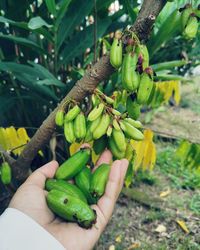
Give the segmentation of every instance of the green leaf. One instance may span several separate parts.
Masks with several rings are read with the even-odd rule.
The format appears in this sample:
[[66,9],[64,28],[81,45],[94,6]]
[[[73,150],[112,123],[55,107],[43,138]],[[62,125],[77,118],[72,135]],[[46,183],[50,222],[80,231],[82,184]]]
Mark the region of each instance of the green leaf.
[[53,75],[45,68],[41,65],[39,64],[37,64],[33,62],[29,62],[29,64],[31,64],[38,73],[43,80],[39,80],[38,83],[44,85],[52,85],[60,87],[65,87],[65,85],[60,81],[53,76],[55,75]]
[[176,67],[179,67],[187,64],[187,61],[185,60],[174,60],[176,61],[172,61],[160,63],[158,63],[150,66],[152,67],[154,71],[159,71],[168,69]]
[[32,17],[28,23],[28,28],[32,30],[38,29],[44,26],[48,27],[46,28],[50,28],[53,26],[51,25],[50,25],[43,19],[39,16],[33,18]]
[[178,10],[174,10],[160,26],[158,32],[152,36],[148,44],[147,44],[149,52],[150,52],[150,56],[152,59],[152,57],[159,48],[160,50],[161,45],[165,44],[168,41],[173,37],[179,33],[180,33],[181,29],[181,24],[180,13]]
[[136,16],[137,17],[135,12],[132,7],[131,8],[130,1],[128,0],[124,0],[122,1],[125,8],[126,8],[127,12],[131,19],[132,23],[136,20]]
[[[61,53],[60,56],[62,59],[59,66],[60,66],[63,64],[67,64],[69,61],[85,52],[86,49],[92,47],[94,41],[93,40],[93,36],[90,35],[93,33],[94,25],[90,25],[82,31],[81,31],[72,37],[72,38],[69,42],[65,44],[65,48],[64,49]],[[109,18],[105,18],[105,19],[97,21],[97,39],[98,39],[103,36],[103,35],[108,27],[111,23],[111,19]]]
[[181,76],[177,75],[171,74],[158,73],[154,78],[156,79],[154,80],[185,80],[185,78]]
[[10,72],[14,75],[16,76],[19,74],[26,74],[34,78],[34,81],[41,85],[52,85],[60,87],[65,87],[65,86],[62,82],[57,79],[45,68],[42,65],[34,63],[35,62],[29,62],[29,64],[33,67],[29,67],[31,66],[21,64],[9,62],[0,62],[0,70]]
[[73,1],[70,5],[68,10],[65,14],[65,16],[62,21],[58,31],[57,48],[59,49],[62,45],[66,38],[70,36],[74,31],[75,27],[79,25],[85,17],[86,16],[90,13],[93,7],[93,1],[89,0],[81,0],[77,1]]
[[8,35],[0,34],[0,38],[9,40],[21,45],[23,45],[32,49],[38,52],[39,53],[46,54],[46,51],[45,51],[36,43],[26,38],[13,36],[14,35]]
[[18,27],[25,29],[27,29],[27,23],[25,22],[16,22],[10,19],[6,18],[2,16],[0,16],[0,23],[11,24]]
[[58,11],[56,20],[55,24],[56,28],[58,28],[60,24],[60,23],[62,20],[66,12],[71,1],[72,0],[63,0],[61,3],[60,7]]
[[[0,23],[3,23],[8,24],[6,23],[13,25],[13,26],[21,28],[25,30],[30,30],[28,26],[28,23],[24,22],[16,22],[10,19],[0,16]],[[47,39],[52,42],[53,40],[53,39],[50,33],[45,29],[41,27],[39,28],[34,30],[34,29],[32,30],[31,28],[31,31],[37,34],[41,34]]]
[[47,97],[55,101],[58,101],[58,99],[54,92],[47,86],[44,86],[40,84],[39,85],[37,80],[36,82],[34,77],[30,77],[30,75],[26,74],[19,74],[15,76],[17,77],[17,79],[23,83],[23,85],[30,89],[39,94]]
[[55,0],[45,0],[45,2],[49,12],[55,16],[56,16],[56,5]]

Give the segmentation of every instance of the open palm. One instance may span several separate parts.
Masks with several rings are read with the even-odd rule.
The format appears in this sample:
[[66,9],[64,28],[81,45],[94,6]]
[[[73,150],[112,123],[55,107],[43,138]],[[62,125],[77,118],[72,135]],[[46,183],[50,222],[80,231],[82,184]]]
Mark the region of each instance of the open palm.
[[[44,189],[46,178],[53,178],[54,175],[59,164],[55,161],[49,163],[35,171],[18,190],[12,200],[11,199],[10,207],[17,209],[31,217],[51,234],[68,250],[87,250],[93,248],[111,217],[115,203],[121,190],[128,165],[128,161],[124,159],[122,160],[118,160],[113,162],[107,184],[105,193],[98,202],[97,205],[91,206],[96,210],[97,216],[97,223],[90,229],[84,229],[73,223],[68,223],[55,216],[48,207],[46,203],[46,195],[47,193]],[[106,150],[99,159],[96,167],[103,163],[110,163],[112,156],[110,151]]]

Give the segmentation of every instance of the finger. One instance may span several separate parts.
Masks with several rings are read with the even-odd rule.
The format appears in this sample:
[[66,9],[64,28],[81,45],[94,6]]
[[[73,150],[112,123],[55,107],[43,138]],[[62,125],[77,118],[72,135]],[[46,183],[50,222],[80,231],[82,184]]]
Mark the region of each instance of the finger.
[[122,161],[118,160],[114,162],[111,168],[108,181],[106,186],[105,193],[102,197],[98,202],[98,204],[97,204],[100,209],[106,220],[107,221],[108,221],[113,211],[116,200],[119,194],[121,181],[121,162]]
[[98,160],[96,164],[96,165],[93,170],[94,170],[103,163],[110,164],[110,163],[112,159],[112,154],[109,150],[105,150],[101,155]]
[[120,182],[121,188],[122,189],[124,182],[124,181],[128,167],[129,163],[130,162],[126,159],[122,159],[121,162],[121,170],[120,168],[121,172],[121,178]]
[[24,184],[30,184],[35,185],[39,187],[44,188],[45,182],[47,178],[53,178],[54,174],[55,175],[56,170],[58,167],[58,163],[56,161],[52,161],[39,168],[34,172],[30,176],[26,181]]

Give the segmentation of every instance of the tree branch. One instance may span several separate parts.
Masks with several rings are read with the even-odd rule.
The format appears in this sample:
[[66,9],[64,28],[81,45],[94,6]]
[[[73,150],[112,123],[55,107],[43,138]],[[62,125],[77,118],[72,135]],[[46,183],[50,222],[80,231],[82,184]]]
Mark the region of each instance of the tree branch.
[[[17,160],[17,161],[12,164],[13,172],[16,179],[21,182],[27,178],[30,165],[32,161],[40,149],[50,140],[51,136],[55,129],[55,115],[59,107],[65,103],[67,99],[72,99],[80,102],[83,98],[92,93],[99,83],[107,79],[115,70],[110,64],[109,55],[103,57],[90,69],[86,73],[82,79],[78,81],[74,87],[62,101],[56,109],[49,115],[24,149],[22,153]],[[154,22],[156,18],[165,4],[167,0],[144,0],[144,1],[139,14],[134,25],[130,29],[135,32],[140,40],[145,41],[147,40],[151,31]]]
[[0,153],[2,154],[4,158],[9,164],[10,165],[14,164],[14,163],[16,160],[10,156],[11,155],[0,146]]

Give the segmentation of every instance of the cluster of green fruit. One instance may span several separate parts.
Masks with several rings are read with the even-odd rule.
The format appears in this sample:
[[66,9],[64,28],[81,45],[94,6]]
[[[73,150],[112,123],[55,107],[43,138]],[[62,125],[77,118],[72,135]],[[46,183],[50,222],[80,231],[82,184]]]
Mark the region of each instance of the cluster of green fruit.
[[[129,117],[137,120],[140,114],[141,105],[148,104],[153,92],[155,85],[153,81],[153,71],[151,67],[149,67],[149,55],[147,47],[141,43],[133,32],[129,32],[125,47],[123,49],[122,40],[122,35],[120,32],[116,32],[111,48],[110,55],[110,61],[113,67],[120,69],[122,86],[127,92],[126,105],[126,109],[128,113]],[[122,52],[125,51],[125,54]]]
[[4,161],[1,166],[0,168],[0,172],[1,182],[5,185],[11,184],[10,183],[12,178],[12,174],[10,165],[5,161]]
[[94,145],[95,151],[98,154],[102,152],[101,147],[107,143],[109,147],[113,154],[116,159],[121,159],[125,157],[126,153],[127,146],[130,139],[138,140],[143,140],[144,137],[141,131],[142,126],[141,122],[127,117],[127,113],[123,114],[117,110],[113,108],[114,100],[104,94],[97,88],[92,96],[93,109],[90,112],[86,117],[77,104],[74,107],[70,108],[66,114],[61,110],[58,111],[56,115],[56,124],[64,127],[64,132],[66,140],[70,143],[72,143],[76,141],[81,142],[87,142],[94,141]]
[[[122,36],[121,32],[116,32],[111,48],[110,55],[110,61],[113,67],[117,68],[117,69],[121,68],[121,75],[122,87],[129,92],[128,100],[126,101],[131,102],[132,106],[137,106],[142,105],[147,103],[153,88],[153,71],[149,65],[149,55],[147,47],[145,45],[141,44],[135,34],[131,31],[125,48],[123,48],[122,42]],[[124,56],[123,53],[123,49],[126,51]],[[134,98],[132,97],[134,93]]]
[[[92,173],[90,168],[86,166],[89,160],[91,152],[90,148],[84,148],[79,151],[73,155],[58,168],[55,175],[55,179],[48,179],[46,182],[45,187],[48,192],[47,197],[47,203],[50,209],[57,215],[66,220],[70,222],[74,222],[78,223],[81,227],[86,228],[90,228],[96,221],[96,212],[88,205],[96,204],[98,200],[104,193],[110,170],[110,165],[106,164],[102,164]],[[74,180],[74,184],[71,183],[70,180]]]
[[180,9],[181,13],[181,23],[183,32],[183,36],[187,39],[192,39],[196,37],[198,31],[198,27],[199,25],[198,21],[200,17],[200,4],[197,9],[194,9],[191,4],[187,4],[182,8]]

